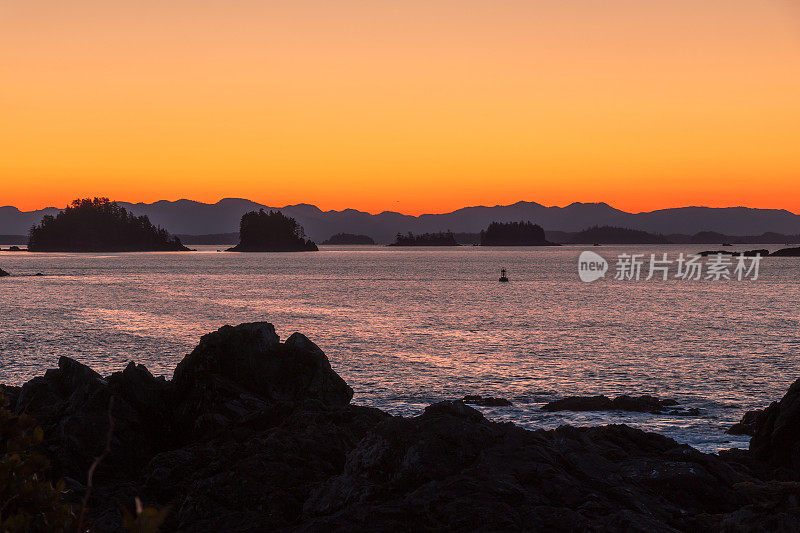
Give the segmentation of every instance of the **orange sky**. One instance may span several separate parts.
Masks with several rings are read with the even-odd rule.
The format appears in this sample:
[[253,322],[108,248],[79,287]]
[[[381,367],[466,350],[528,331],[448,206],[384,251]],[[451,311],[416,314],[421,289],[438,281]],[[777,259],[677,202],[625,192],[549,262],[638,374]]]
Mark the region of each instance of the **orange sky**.
[[443,212],[467,205],[509,203],[522,199],[560,205],[576,201],[605,201],[621,209],[638,211],[681,205],[780,207],[800,213],[800,8],[795,0],[284,0],[2,0],[0,8],[0,204],[28,209],[65,204],[74,197],[100,194],[127,201],[188,198],[212,202],[226,196],[244,197],[271,205],[308,202],[326,209],[356,208],[370,211]]

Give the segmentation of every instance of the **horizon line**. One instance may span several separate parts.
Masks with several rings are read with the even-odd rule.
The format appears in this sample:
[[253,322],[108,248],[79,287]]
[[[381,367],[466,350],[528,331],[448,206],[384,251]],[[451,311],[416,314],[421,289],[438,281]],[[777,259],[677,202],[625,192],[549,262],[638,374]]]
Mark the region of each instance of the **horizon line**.
[[[575,205],[604,205],[621,212],[629,214],[641,214],[678,209],[698,208],[705,209],[735,209],[739,208],[766,211],[784,211],[793,215],[799,216],[800,214],[785,208],[775,207],[753,207],[742,205],[711,206],[707,205],[677,205],[650,210],[636,211],[627,211],[615,207],[607,201],[586,202],[576,201],[563,205],[548,205],[530,200],[520,200],[506,204],[485,205],[485,204],[468,205],[448,211],[434,212],[424,212],[416,215],[387,209],[375,212],[349,207],[341,209],[323,209],[315,204],[302,202],[280,206],[271,206],[251,199],[239,197],[223,197],[215,202],[206,202],[183,197],[175,200],[161,199],[150,202],[142,201],[138,202],[116,199],[110,199],[114,202],[135,205],[151,205],[163,202],[169,203],[188,202],[211,206],[219,204],[227,200],[236,200],[250,202],[259,206],[271,209],[283,209],[304,206],[312,207],[324,213],[333,212],[356,211],[374,216],[388,213],[419,218],[425,216],[450,214],[460,210],[476,208],[496,208],[509,207],[519,204],[535,204],[542,207],[563,209]],[[23,210],[13,205],[2,205],[0,209],[7,208],[17,209],[20,213],[29,213],[51,209],[63,210],[67,206],[59,207],[51,205],[29,210]],[[103,195],[87,196],[88,197],[104,197]]]

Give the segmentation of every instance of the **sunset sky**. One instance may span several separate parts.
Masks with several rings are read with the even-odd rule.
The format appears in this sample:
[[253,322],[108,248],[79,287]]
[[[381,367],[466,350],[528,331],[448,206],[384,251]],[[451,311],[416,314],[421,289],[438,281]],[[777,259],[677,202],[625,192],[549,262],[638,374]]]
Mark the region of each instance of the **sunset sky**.
[[188,198],[212,203],[224,197],[243,197],[274,206],[303,202],[329,209],[395,210],[412,214],[447,211],[467,205],[512,203],[521,199],[559,206],[575,201],[603,201],[632,212],[685,205],[777,207],[800,213],[800,4],[795,0],[380,0],[371,1],[243,0],[0,0],[0,204],[29,209],[65,204],[77,196],[98,195],[129,201]]

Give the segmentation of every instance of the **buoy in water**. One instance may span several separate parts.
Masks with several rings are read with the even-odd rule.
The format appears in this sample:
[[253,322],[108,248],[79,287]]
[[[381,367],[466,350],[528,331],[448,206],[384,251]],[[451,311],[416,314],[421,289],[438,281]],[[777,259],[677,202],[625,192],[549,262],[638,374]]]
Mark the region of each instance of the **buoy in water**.
[[506,275],[506,270],[507,269],[503,268],[501,270],[501,277],[499,278],[499,282],[509,282],[509,280],[507,276]]

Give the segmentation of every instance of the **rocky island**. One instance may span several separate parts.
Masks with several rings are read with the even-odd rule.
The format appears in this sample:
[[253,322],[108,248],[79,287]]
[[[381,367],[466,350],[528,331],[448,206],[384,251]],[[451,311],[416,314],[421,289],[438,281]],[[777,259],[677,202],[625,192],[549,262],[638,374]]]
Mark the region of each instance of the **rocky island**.
[[165,229],[154,226],[146,216],[136,216],[108,198],[86,198],[73,201],[68,207],[55,216],[45,215],[40,224],[31,228],[29,236],[28,251],[33,252],[122,252],[145,251],[189,251],[178,238],[171,236]]
[[71,358],[60,357],[58,367],[18,387],[3,386],[5,408],[0,410],[1,437],[10,454],[3,455],[0,475],[9,476],[9,461],[30,465],[32,493],[10,494],[29,478],[0,479],[0,496],[7,497],[2,516],[37,529],[112,531],[147,523],[164,531],[415,531],[540,530],[563,531],[796,531],[800,526],[796,499],[800,484],[800,381],[760,420],[750,449],[708,455],[666,437],[621,425],[529,431],[508,423],[492,422],[462,401],[444,401],[428,406],[420,416],[405,418],[349,403],[354,392],[334,371],[322,350],[299,332],[282,342],[271,323],[225,326],[202,337],[198,346],[177,365],[172,381],[154,377],[144,366],[131,363],[123,370],[104,377]]
[[786,248],[780,249],[770,254],[770,256],[777,257],[800,257],[800,247],[795,247],[791,248]]
[[321,243],[324,245],[374,245],[375,243],[374,239],[367,235],[344,233],[338,233],[333,235]]
[[558,244],[548,241],[545,237],[544,229],[540,226],[527,221],[528,222],[512,222],[506,223],[496,222],[492,222],[486,230],[481,231],[480,236],[480,246],[559,246]]
[[295,219],[284,215],[280,212],[271,210],[267,212],[261,209],[257,211],[253,211],[243,214],[240,223],[239,244],[226,250],[236,252],[282,252],[305,251],[318,251],[316,244],[312,241],[306,238],[304,229]]

